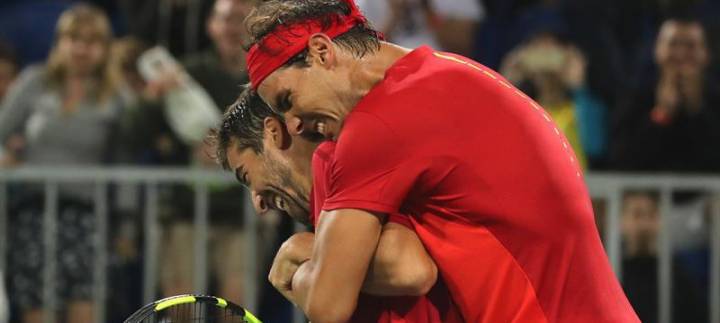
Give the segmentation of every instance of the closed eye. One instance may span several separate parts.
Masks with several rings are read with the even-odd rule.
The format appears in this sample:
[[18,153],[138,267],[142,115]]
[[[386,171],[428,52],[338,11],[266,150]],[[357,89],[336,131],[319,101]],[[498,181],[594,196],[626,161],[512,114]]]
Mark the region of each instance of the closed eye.
[[277,95],[276,100],[276,108],[279,112],[284,113],[290,110],[292,106],[291,99],[290,101],[291,92],[288,90],[284,90]]
[[243,185],[247,187],[250,187],[250,182],[246,172],[242,166],[237,168],[236,167],[234,174],[235,174],[235,178]]

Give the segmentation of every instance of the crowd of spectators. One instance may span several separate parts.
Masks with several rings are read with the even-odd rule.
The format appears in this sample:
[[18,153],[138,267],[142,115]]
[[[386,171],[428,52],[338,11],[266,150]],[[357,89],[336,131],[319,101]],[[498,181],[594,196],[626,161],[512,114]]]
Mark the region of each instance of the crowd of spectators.
[[[573,147],[584,168],[589,171],[716,173],[720,167],[720,91],[717,56],[720,34],[720,0],[634,0],[356,0],[371,22],[391,41],[410,48],[423,45],[468,56],[500,72],[550,113]],[[46,0],[8,0],[0,4],[0,167],[37,166],[135,165],[214,168],[204,137],[246,82],[243,20],[257,0],[97,0],[85,2]],[[58,229],[59,293],[67,322],[91,322],[92,233],[95,229],[92,205],[92,188],[77,183],[60,186]],[[42,240],[42,189],[29,185],[12,188],[7,281],[12,300],[13,320],[25,323],[42,322]],[[657,192],[635,191],[626,193],[623,211],[624,266],[629,271],[624,281],[627,293],[644,322],[656,322],[655,291],[657,252],[654,243],[658,228]],[[215,292],[242,304],[243,257],[225,257],[232,250],[244,250],[242,187],[210,187],[211,263]],[[192,187],[169,185],[160,187],[163,244],[168,246],[160,267],[160,293],[165,296],[192,291]],[[115,230],[113,237],[116,259],[117,291],[132,300],[139,289],[127,287],[140,282],[138,251],[141,240],[134,230]],[[707,313],[696,305],[708,303],[701,285],[708,273],[678,261],[675,280],[680,285],[676,315]],[[259,314],[268,322],[289,322],[290,307],[267,285]],[[139,227],[139,211],[117,204],[113,209],[118,228]],[[265,225],[278,229],[269,243],[276,246],[294,228],[287,218],[267,218]],[[678,205],[704,205],[707,199],[694,191],[674,198]],[[681,251],[678,258],[690,263],[707,255],[687,255],[703,244],[698,242]],[[116,320],[141,304],[121,302],[114,305]],[[706,224],[706,207],[688,216]],[[682,316],[703,321],[705,316]]]

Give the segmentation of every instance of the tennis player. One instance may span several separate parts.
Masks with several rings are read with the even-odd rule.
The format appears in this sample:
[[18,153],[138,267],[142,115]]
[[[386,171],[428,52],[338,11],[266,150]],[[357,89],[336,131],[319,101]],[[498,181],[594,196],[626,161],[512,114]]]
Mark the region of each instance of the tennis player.
[[270,106],[284,113],[291,135],[320,135],[338,142],[329,175],[328,195],[317,228],[311,258],[297,268],[295,259],[275,259],[287,277],[275,277],[279,281],[292,281],[285,293],[299,305],[313,322],[343,322],[351,317],[387,214],[406,213],[437,266],[466,322],[638,322],[636,317],[610,267],[595,226],[589,196],[573,150],[545,111],[495,72],[467,58],[422,47],[412,51],[381,40],[351,0],[292,0],[263,2],[245,21],[254,42],[246,59],[252,86]]
[[[226,169],[235,171],[237,178],[252,189],[256,208],[260,214],[272,209],[279,210],[304,223],[316,224],[320,209],[311,206],[321,204],[325,198],[325,170],[332,147],[327,143],[316,152],[312,167],[314,173],[321,174],[316,179],[322,181],[314,186],[310,206],[306,204],[308,197],[303,195],[305,183],[311,181],[310,173],[297,173],[296,169],[304,167],[289,162],[288,156],[302,157],[303,163],[311,158],[312,150],[308,151],[309,145],[314,148],[317,144],[298,138],[293,138],[288,135],[281,116],[272,111],[258,96],[250,91],[245,91],[234,105],[228,108],[216,137],[217,157]],[[385,224],[367,276],[365,280],[359,302],[350,322],[424,323],[441,322],[461,322],[458,311],[452,304],[446,288],[440,282],[436,284],[437,269],[412,229],[407,217],[393,217]],[[290,238],[278,252],[277,259],[298,259],[296,266],[310,258],[314,237],[313,233],[299,233]],[[285,276],[279,270],[282,266],[273,266],[270,276],[272,281],[276,282],[275,276]],[[287,289],[277,286],[281,292]],[[308,208],[318,211],[307,212]]]

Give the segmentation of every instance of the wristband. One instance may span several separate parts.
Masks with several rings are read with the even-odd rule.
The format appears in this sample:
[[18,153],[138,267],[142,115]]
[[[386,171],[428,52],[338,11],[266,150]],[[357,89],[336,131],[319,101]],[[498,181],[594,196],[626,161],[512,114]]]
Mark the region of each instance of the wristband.
[[659,125],[665,126],[669,125],[672,121],[672,117],[666,110],[656,106],[656,107],[652,109],[650,117],[653,122]]

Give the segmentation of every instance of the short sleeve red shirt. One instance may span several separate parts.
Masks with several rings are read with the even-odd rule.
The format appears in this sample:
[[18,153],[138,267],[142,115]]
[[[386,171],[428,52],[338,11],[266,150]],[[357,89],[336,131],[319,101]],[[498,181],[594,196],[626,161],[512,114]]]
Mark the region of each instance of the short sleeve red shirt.
[[[452,303],[446,287],[440,280],[427,295],[420,297],[409,296],[403,297],[378,297],[364,294],[360,295],[356,309],[350,323],[367,323],[371,322],[386,323],[435,323],[439,322],[452,323],[459,323],[463,322],[458,310]],[[326,176],[335,151],[335,142],[325,142],[318,147],[314,153],[312,162],[313,182],[313,192],[311,196],[311,220],[313,224],[317,224],[321,208],[326,196],[327,178]],[[398,214],[394,214],[389,217],[389,221],[412,227],[409,217]]]
[[595,226],[590,201],[578,163],[567,141],[544,110],[492,70],[460,56],[437,52],[422,46],[397,61],[386,73],[385,78],[366,95],[346,118],[331,165],[324,210],[351,208],[391,214],[399,212],[408,215],[418,235],[435,261],[455,303],[467,322],[639,322],[610,267]]

